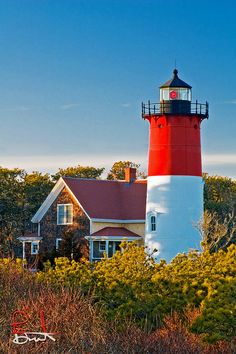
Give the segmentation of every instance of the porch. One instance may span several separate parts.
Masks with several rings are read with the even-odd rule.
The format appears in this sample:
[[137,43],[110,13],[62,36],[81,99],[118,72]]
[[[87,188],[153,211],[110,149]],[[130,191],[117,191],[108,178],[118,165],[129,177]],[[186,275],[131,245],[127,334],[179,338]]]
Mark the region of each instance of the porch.
[[141,241],[143,237],[123,227],[106,227],[90,235],[85,237],[89,242],[89,253],[91,262],[101,260],[104,256],[105,253],[109,259],[118,251],[120,251],[120,244],[124,241],[130,242],[137,241]]
[[35,270],[33,269],[37,269],[37,265],[39,249],[39,245],[42,238],[37,235],[37,233],[31,233],[28,235],[18,237],[18,239],[22,244],[22,257],[23,261],[26,261],[26,263],[30,269]]

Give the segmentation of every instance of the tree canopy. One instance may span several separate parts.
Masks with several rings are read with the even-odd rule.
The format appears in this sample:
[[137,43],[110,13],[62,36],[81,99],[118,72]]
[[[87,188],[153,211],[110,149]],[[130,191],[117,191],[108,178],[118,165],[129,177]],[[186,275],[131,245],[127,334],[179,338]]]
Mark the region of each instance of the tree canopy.
[[[31,228],[30,220],[47,196],[55,183],[62,176],[67,176],[81,178],[94,178],[99,179],[104,171],[104,168],[77,165],[73,167],[61,168],[53,175],[40,173],[36,171],[29,173],[21,169],[15,168],[11,169],[0,167],[0,252],[6,254],[13,254],[13,247],[16,241],[16,237],[23,235]],[[204,190],[204,196],[205,218],[199,226],[200,231],[204,237],[204,247],[212,251],[216,251],[220,248],[226,248],[231,244],[236,242],[236,181],[226,177],[216,176],[210,176],[206,173],[204,176],[205,185]],[[112,180],[117,179],[121,180],[125,178],[124,171],[124,167],[133,167],[137,169],[137,175],[144,178],[143,173],[139,169],[141,165],[131,161],[118,161],[114,163],[109,172],[107,178]]]
[[97,168],[89,166],[84,166],[79,165],[72,167],[68,167],[64,169],[63,168],[59,168],[58,172],[54,175],[52,176],[54,181],[56,181],[61,177],[67,177],[86,178],[99,179],[104,171],[105,169],[104,167],[100,168]]
[[107,179],[110,180],[124,180],[125,178],[125,168],[127,167],[136,168],[137,170],[137,176],[140,177],[144,178],[146,177],[144,173],[139,170],[140,166],[141,165],[131,161],[118,161],[114,163],[107,176]]
[[24,191],[23,184],[25,173],[23,170],[15,168],[16,169],[9,169],[0,167],[0,251],[2,255],[6,254],[9,256],[13,256],[13,246],[15,238],[17,234],[21,230],[22,226],[22,218],[24,207]]
[[47,196],[53,185],[53,183],[49,174],[44,175],[38,172],[33,172],[29,174],[25,171],[21,169],[9,169],[0,167],[0,251],[2,255],[5,254],[12,256],[14,255],[14,246],[17,242],[16,239],[17,237],[25,234],[26,230],[30,230],[30,221],[33,215]]
[[209,176],[208,174],[204,174],[204,179],[205,183],[204,190],[204,204],[205,212],[201,223],[199,224],[201,233],[203,238],[203,246],[211,251],[216,251],[220,248],[226,248],[231,244],[236,242],[236,181],[233,180],[227,177],[215,176]]
[[223,217],[230,212],[235,211],[236,207],[236,181],[231,179],[227,177],[215,176],[209,176],[208,174],[204,174],[203,178],[205,183],[204,192],[204,199],[205,209],[210,212],[217,213],[219,217],[225,218]]

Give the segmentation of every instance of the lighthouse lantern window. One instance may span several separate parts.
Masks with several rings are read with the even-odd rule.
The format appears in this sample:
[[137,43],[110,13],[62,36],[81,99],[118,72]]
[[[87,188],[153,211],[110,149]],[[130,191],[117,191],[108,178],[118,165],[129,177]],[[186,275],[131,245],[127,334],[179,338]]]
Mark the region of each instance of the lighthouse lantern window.
[[187,88],[179,88],[179,99],[184,100],[192,101],[191,100],[191,90]]
[[160,91],[160,95],[161,101],[165,101],[169,100],[169,88],[164,88],[166,89],[161,89]]
[[169,87],[167,88],[162,88],[160,91],[160,97],[161,101],[180,100],[184,100],[191,101],[191,89],[187,88],[179,88]]

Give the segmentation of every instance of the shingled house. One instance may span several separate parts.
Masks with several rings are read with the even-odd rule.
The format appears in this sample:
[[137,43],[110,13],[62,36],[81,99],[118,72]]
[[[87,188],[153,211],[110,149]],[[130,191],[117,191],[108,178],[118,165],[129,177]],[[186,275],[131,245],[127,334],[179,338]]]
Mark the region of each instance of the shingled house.
[[39,255],[44,258],[50,258],[51,254],[66,255],[70,252],[74,258],[83,256],[88,258],[92,261],[100,260],[103,256],[105,251],[109,258],[119,249],[119,245],[123,240],[132,241],[138,241],[141,245],[144,239],[145,231],[146,182],[146,180],[136,180],[136,170],[132,168],[127,168],[125,172],[125,180],[114,181],[104,180],[72,178],[68,177],[60,178],[48,196],[32,219],[32,222],[36,224],[37,228],[37,233],[18,238],[23,244],[23,258],[30,259]]

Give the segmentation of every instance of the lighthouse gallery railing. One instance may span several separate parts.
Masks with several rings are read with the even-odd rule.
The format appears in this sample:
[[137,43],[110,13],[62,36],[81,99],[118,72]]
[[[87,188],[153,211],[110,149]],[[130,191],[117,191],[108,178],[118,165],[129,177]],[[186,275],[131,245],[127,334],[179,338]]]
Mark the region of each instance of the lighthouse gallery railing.
[[[142,117],[145,118],[146,116],[155,115],[169,114],[173,114],[169,112],[170,102],[170,101],[166,102],[152,103],[149,100],[147,104],[143,103],[142,104]],[[191,102],[190,105],[190,109],[188,113],[189,114],[194,114],[201,115],[203,119],[204,118],[208,118],[209,114],[209,106],[208,102],[207,102],[203,104],[197,101],[195,102]],[[176,113],[174,114],[178,114],[179,113]]]

